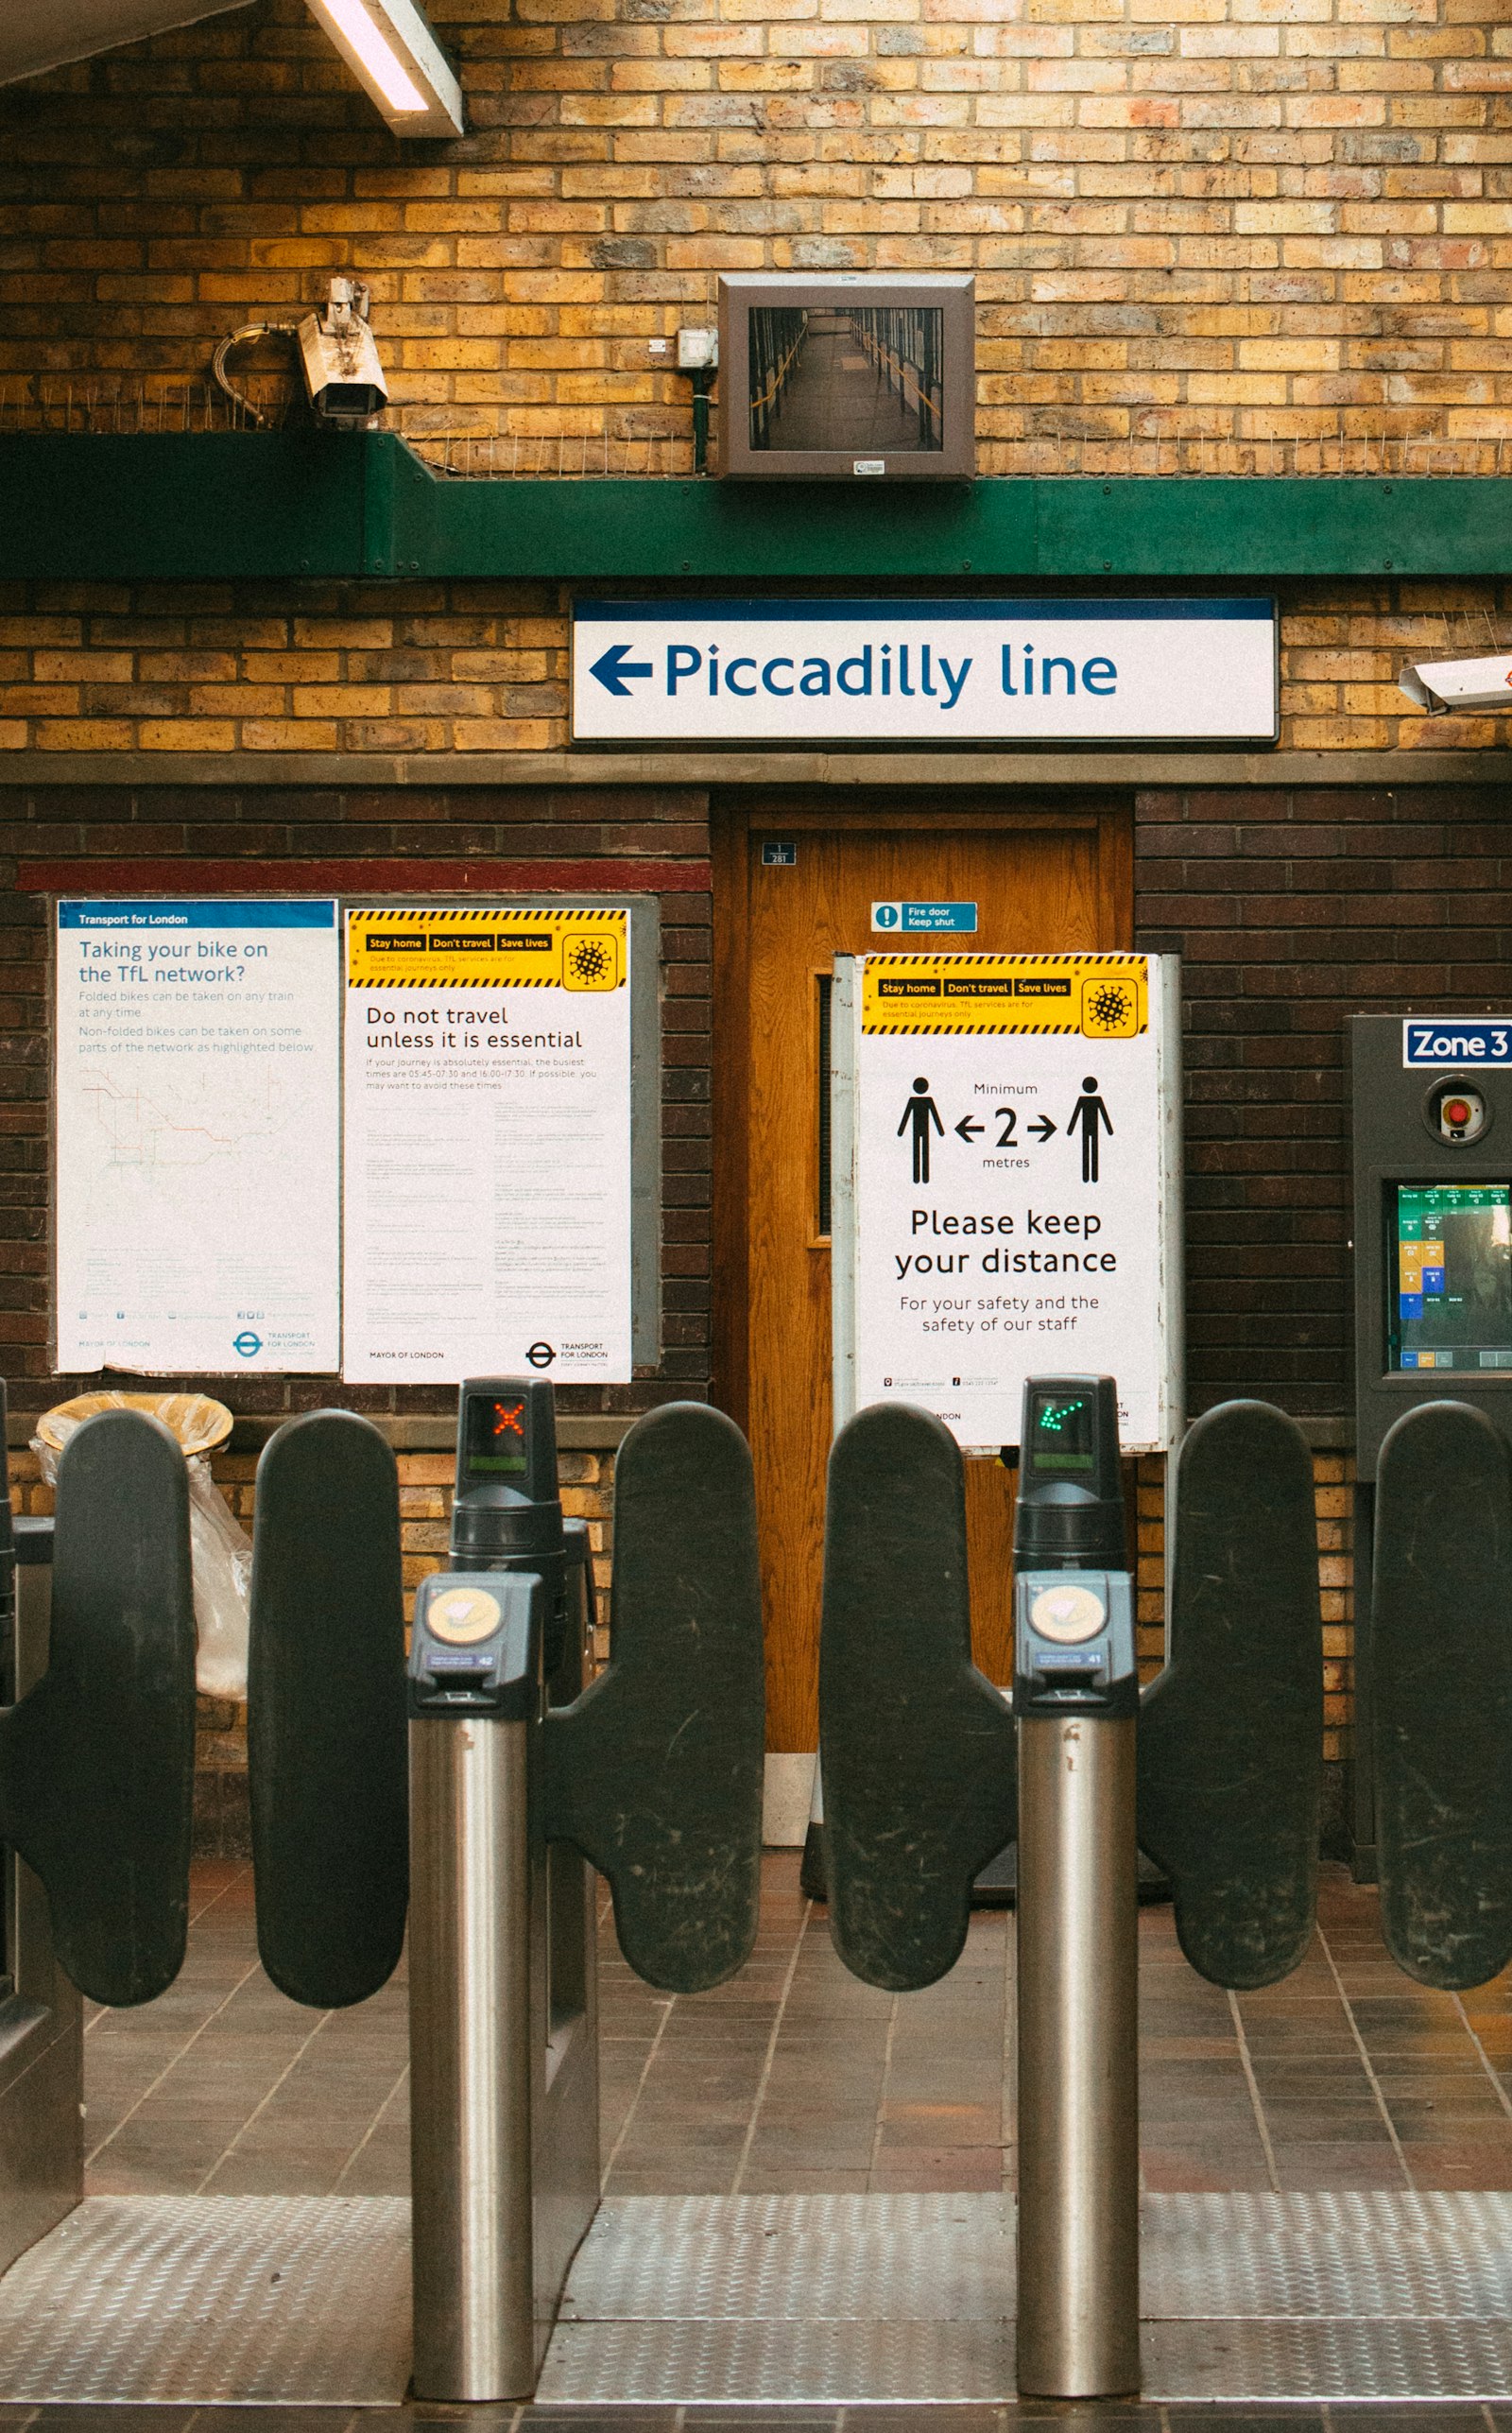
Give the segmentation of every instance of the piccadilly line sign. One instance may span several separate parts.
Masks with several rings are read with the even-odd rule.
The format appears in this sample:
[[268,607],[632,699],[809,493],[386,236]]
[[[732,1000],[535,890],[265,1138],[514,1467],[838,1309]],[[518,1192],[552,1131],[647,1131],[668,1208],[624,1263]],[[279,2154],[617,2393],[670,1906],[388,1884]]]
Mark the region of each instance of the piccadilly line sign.
[[785,743],[1022,741],[1124,742],[1189,739],[1274,743],[1279,730],[1275,602],[1267,597],[1108,599],[1067,598],[575,601],[573,623],[573,736],[581,742],[779,741]]

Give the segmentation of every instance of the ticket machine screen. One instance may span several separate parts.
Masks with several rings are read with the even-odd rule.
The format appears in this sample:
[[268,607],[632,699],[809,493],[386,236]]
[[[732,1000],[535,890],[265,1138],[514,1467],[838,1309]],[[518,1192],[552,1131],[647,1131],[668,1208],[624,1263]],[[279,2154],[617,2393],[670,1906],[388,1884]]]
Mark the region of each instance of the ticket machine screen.
[[1512,1369],[1512,1183],[1484,1182],[1396,1185],[1387,1192],[1388,1233],[1386,1270],[1388,1369],[1393,1372],[1444,1371],[1475,1373]]

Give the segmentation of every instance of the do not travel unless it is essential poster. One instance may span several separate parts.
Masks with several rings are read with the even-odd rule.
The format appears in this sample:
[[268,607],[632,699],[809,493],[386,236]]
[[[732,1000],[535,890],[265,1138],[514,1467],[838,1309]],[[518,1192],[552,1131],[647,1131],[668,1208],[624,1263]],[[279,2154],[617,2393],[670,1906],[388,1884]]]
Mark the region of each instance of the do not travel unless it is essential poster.
[[631,1375],[631,1040],[628,910],[555,906],[549,908],[357,908],[346,916],[343,1373],[350,1382],[455,1383],[468,1374],[539,1372],[562,1382],[624,1381]]

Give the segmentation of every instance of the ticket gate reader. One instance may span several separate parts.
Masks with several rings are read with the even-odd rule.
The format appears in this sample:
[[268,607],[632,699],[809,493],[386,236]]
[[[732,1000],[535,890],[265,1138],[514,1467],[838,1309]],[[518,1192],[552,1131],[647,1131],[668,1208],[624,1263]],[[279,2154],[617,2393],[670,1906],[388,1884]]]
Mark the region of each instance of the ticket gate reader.
[[[482,2401],[525,2396],[532,2390],[570,2261],[598,2202],[594,1924],[586,1859],[609,1879],[624,1957],[651,1982],[681,1992],[716,1985],[745,1962],[756,1935],[765,1707],[758,1570],[749,1453],[734,1425],[703,1405],[670,1405],[636,1423],[616,1460],[616,1550],[609,1666],[588,1688],[588,1532],[560,1514],[551,1387],[542,1380],[479,1379],[462,1387],[450,1569],[421,1583],[406,1679],[399,1629],[397,1495],[392,1454],[368,1423],[338,1412],[288,1423],[267,1445],[259,1472],[249,1729],[255,1781],[254,1856],[275,1889],[258,1925],[266,1963],[296,1999],[325,2004],[376,1990],[395,1963],[409,1903],[416,2392],[424,2399]],[[307,1817],[310,1837],[302,1883],[287,1886],[278,1832],[287,1801]],[[350,1791],[363,1823],[355,1833],[329,1813]]]
[[411,2144],[417,2395],[455,2401],[525,2395],[533,2390],[567,2269],[598,2204],[599,2176],[595,1930],[588,1868],[576,1849],[547,1842],[541,1783],[544,1714],[581,1692],[588,1665],[589,1619],[586,1528],[562,1523],[552,1388],[545,1380],[482,1379],[462,1386],[449,1569],[425,1579],[417,1594],[407,1675],[410,1821]]
[[1126,1565],[1115,1389],[1112,1379],[1080,1376],[1029,1381],[1024,1389],[1015,1538],[1013,1705],[1018,1754],[1018,2013],[1019,2255],[1017,2382],[1024,2393],[1073,2396],[1125,2394],[1139,2390],[1138,1987],[1135,1723],[1138,1697],[1132,1579]]
[[1138,2282],[1129,2227],[1133,2179],[1135,2005],[1128,1971],[1136,1911],[1135,1838],[1170,1878],[1181,1949],[1209,1982],[1243,1989],[1277,1981],[1299,1961],[1314,1917],[1321,1780],[1321,1637],[1311,1456],[1296,1424],[1263,1404],[1233,1402],[1195,1422],[1180,1448],[1173,1506],[1175,1542],[1166,1667],[1135,1705],[1110,1386],[1094,1378],[1030,1381],[1017,1556],[1015,1692],[1011,1705],[971,1664],[963,1459],[935,1417],[897,1403],[864,1409],[836,1437],[830,1463],[821,1648],[821,1751],[832,1934],[843,1962],[866,1981],[898,1992],[936,1982],[962,1953],[974,1874],[1017,1834],[1020,1875],[1020,2387],[1072,2398],[1133,2388],[1138,2370],[1130,2320]]
[[[586,1690],[587,1530],[560,1518],[548,1388],[494,1380],[530,1406],[525,1469],[461,1478],[455,1576],[421,1593],[412,1680],[404,1660],[397,1468],[380,1431],[349,1412],[310,1413],[276,1432],[258,1469],[249,1718],[259,1948],[271,1976],[297,2000],[323,2010],[376,1992],[397,1963],[409,1909],[414,1946],[416,2369],[421,2395],[518,2397],[531,2390],[568,2264],[598,2200],[593,1909],[585,1855],[608,1877],[626,1958],[658,1985],[688,1992],[721,1982],[747,1957],[756,1932],[764,1726],[760,1600],[749,1454],[737,1429],[704,1405],[667,1406],[636,1424],[619,1453],[611,1662]],[[168,1432],[136,1413],[110,1411],[77,1430],[61,1460],[46,1661],[24,1638],[16,1700],[0,1714],[0,1836],[39,1880],[26,1919],[43,1918],[68,1981],[33,1975],[0,2008],[0,2233],[14,2255],[43,2237],[78,2197],[77,1989],[109,2005],[146,2001],[171,1983],[184,1954],[193,1779],[195,1643],[184,1460]],[[81,2285],[71,2287],[70,2389],[120,2396],[119,2335]],[[48,2050],[31,2037],[26,2093],[58,2132],[44,2165],[11,2136],[10,2066],[52,1992]],[[280,2369],[324,2384],[297,2310],[286,2324]],[[267,2351],[229,2326],[227,2373],[266,2374]],[[506,1614],[493,1645],[459,1621],[450,1594]],[[108,2249],[102,2269],[115,2294],[141,2261]],[[267,2246],[255,2222],[242,2232],[256,2291]],[[339,2241],[349,2215],[389,2200],[337,2200],[326,2235]],[[446,2274],[459,2258],[470,2277],[466,2306]],[[387,2314],[373,2333],[387,2356],[396,2338]],[[199,2397],[257,2396],[219,2380]],[[200,2262],[192,2217],[174,2233]],[[412,1815],[405,1755],[418,1744]],[[496,2318],[480,2341],[474,2300]]]

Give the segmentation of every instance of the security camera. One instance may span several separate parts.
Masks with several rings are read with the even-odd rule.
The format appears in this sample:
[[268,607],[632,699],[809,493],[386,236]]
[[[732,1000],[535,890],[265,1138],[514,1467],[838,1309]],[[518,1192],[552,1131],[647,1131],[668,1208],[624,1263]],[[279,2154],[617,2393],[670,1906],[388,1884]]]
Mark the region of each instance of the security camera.
[[370,298],[368,286],[341,278],[333,278],[325,315],[310,313],[297,324],[296,339],[311,406],[319,418],[340,428],[367,425],[387,402],[387,385],[368,319]]
[[1431,716],[1455,711],[1512,711],[1512,652],[1440,663],[1425,663],[1404,667],[1399,678],[1400,688]]

